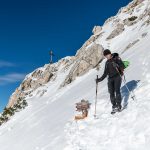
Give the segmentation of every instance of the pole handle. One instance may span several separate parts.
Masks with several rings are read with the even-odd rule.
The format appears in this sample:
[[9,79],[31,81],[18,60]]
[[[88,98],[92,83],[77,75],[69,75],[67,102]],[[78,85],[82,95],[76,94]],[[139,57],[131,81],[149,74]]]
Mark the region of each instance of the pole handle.
[[97,78],[98,80],[98,76],[97,74]]

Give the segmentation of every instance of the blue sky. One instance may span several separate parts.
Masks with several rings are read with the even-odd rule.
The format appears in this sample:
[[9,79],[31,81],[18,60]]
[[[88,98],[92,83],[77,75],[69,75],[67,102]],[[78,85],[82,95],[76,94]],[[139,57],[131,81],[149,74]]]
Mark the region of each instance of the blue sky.
[[89,37],[91,36],[93,27],[96,25],[102,25],[107,18],[116,14],[119,8],[128,4],[131,0],[114,0],[116,1],[110,0],[12,0],[0,1],[0,71],[0,112],[8,102],[9,97],[19,84],[24,79],[25,75],[29,73],[35,69],[49,62],[49,50],[52,49],[57,57],[54,61],[68,55],[74,55],[76,52]]

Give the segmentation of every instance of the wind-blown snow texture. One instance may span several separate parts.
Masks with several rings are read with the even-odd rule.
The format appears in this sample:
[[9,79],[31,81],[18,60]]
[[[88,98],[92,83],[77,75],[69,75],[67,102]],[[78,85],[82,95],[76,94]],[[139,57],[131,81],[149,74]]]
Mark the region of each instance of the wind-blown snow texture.
[[[122,95],[123,99],[122,104],[128,108],[125,110],[112,116],[110,113],[111,109],[107,87],[107,80],[106,80],[99,84],[98,95],[97,115],[98,119],[94,119],[93,115],[94,113],[95,87],[95,79],[97,74],[102,75],[105,61],[102,62],[100,72],[93,69],[83,76],[78,78],[73,82],[65,87],[58,90],[61,81],[65,79],[67,72],[63,73],[60,66],[57,78],[52,84],[51,82],[40,88],[48,91],[42,98],[35,94],[33,98],[27,98],[29,106],[24,110],[18,113],[8,122],[0,127],[0,149],[4,150],[77,150],[150,150],[150,91],[150,50],[150,25],[141,25],[146,21],[147,17],[142,19],[132,26],[125,26],[125,30],[119,35],[111,40],[107,41],[105,40],[114,28],[112,24],[114,20],[118,18],[123,19],[129,17],[129,14],[120,12],[116,17],[104,25],[103,28],[104,33],[103,36],[98,38],[95,42],[101,44],[106,48],[109,48],[116,52],[122,53],[121,57],[124,60],[129,60],[131,64],[129,68],[126,69],[125,73],[128,87],[136,94],[136,100],[132,100],[124,84],[122,84]],[[75,103],[81,100],[83,98],[89,100],[92,104],[88,118],[82,121],[75,122],[73,118],[75,114]],[[141,14],[150,6],[150,1],[145,0],[140,7],[138,12],[134,11],[133,15],[139,16]],[[126,51],[124,51],[126,47],[139,38],[139,41]],[[147,34],[143,39],[142,34],[147,32]]]

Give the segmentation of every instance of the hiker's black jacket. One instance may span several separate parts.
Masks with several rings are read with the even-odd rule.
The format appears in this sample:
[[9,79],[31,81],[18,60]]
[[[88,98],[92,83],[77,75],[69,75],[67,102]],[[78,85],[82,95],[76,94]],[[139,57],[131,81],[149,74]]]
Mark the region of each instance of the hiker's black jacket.
[[98,79],[98,82],[100,82],[106,78],[108,75],[108,78],[112,78],[120,74],[122,75],[124,69],[124,65],[122,61],[120,59],[116,59],[110,58],[112,59],[107,60],[105,65],[105,69],[103,74],[101,78]]

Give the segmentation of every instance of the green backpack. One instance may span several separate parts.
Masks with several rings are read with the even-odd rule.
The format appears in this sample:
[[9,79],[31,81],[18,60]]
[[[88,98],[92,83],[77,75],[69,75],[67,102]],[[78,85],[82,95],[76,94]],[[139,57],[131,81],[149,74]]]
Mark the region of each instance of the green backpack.
[[113,53],[112,55],[114,59],[118,59],[121,60],[124,65],[124,69],[126,69],[130,64],[130,62],[128,61],[122,61],[121,58],[120,58],[118,53]]
[[130,64],[130,62],[128,61],[122,61],[124,65],[125,70]]

